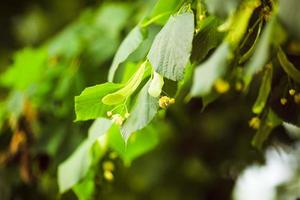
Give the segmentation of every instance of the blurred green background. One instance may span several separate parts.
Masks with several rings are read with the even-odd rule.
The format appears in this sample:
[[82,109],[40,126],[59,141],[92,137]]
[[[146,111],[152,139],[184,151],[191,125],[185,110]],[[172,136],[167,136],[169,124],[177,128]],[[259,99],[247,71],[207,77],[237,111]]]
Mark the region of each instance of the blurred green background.
[[[1,1],[0,12],[0,71],[1,75],[0,96],[0,200],[17,199],[69,199],[86,198],[84,194],[76,194],[72,191],[59,195],[57,183],[57,166],[70,155],[87,134],[91,122],[74,122],[74,96],[78,95],[85,87],[105,82],[112,59],[121,41],[126,35],[154,5],[155,0],[127,0],[121,1],[105,0],[26,0]],[[248,166],[254,164],[261,164],[265,161],[263,153],[256,150],[249,144],[254,133],[248,126],[248,121],[251,117],[251,107],[255,98],[251,90],[247,96],[240,95],[235,91],[231,91],[210,105],[204,113],[199,112],[202,106],[201,99],[193,99],[187,104],[174,106],[167,111],[165,121],[159,125],[159,141],[154,142],[157,146],[153,150],[138,158],[126,166],[119,157],[115,158],[109,151],[100,162],[110,161],[114,163],[114,181],[104,179],[102,165],[97,166],[97,174],[95,178],[96,188],[92,199],[125,200],[138,199],[171,200],[232,199],[236,181],[243,170]],[[284,146],[295,143],[296,139],[288,135],[283,127],[278,127],[272,135],[268,145]],[[142,46],[134,56],[130,58],[133,63],[140,55],[145,54]],[[160,28],[152,27],[150,34],[154,35]],[[292,184],[297,184],[297,180],[290,180]],[[290,193],[298,195],[297,190]],[[279,189],[285,191],[283,186]],[[283,199],[288,197],[278,197]]]

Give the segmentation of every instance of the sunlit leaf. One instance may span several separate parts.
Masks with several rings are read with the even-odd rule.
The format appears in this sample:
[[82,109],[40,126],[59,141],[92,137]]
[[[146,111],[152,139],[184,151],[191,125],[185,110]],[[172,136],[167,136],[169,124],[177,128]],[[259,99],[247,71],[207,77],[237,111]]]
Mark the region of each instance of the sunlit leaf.
[[78,184],[74,186],[73,190],[76,195],[77,196],[79,200],[84,200],[91,199],[93,194],[95,190],[95,183],[93,177],[92,177],[84,180]]
[[94,119],[98,118],[102,116],[109,110],[110,106],[104,105],[101,100],[104,96],[113,92],[121,88],[123,86],[119,84],[109,83],[105,83],[103,84],[102,84],[86,88],[80,95],[75,97],[75,103],[76,121]]
[[191,52],[193,36],[194,32],[194,14],[189,12],[185,13],[170,17],[170,18],[166,24],[158,34],[155,39],[148,55],[148,59],[156,71],[163,76],[167,78],[175,81],[180,80],[183,78],[184,69],[189,60]]
[[14,57],[14,60],[13,64],[7,71],[0,75],[0,84],[5,85],[3,86],[13,87],[17,89],[24,90],[28,87],[41,81],[45,71],[45,66],[47,55],[47,51],[44,49],[39,49],[33,50],[35,49],[26,48],[21,51],[16,53]]
[[157,17],[158,16],[163,16],[158,18],[160,19],[156,20],[156,23],[164,25],[163,24],[168,20],[169,16],[180,6],[178,6],[181,1],[182,3],[182,0],[158,0],[156,4],[151,13],[150,17],[153,18]]

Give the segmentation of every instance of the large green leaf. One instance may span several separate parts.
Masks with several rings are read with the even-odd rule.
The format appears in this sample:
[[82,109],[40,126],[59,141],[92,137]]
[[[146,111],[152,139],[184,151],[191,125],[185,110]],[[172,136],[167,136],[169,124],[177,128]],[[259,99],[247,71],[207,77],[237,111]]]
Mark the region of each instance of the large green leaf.
[[138,26],[134,28],[123,41],[120,46],[115,56],[111,67],[110,68],[108,78],[109,81],[112,82],[114,77],[114,75],[119,65],[127,59],[129,55],[137,49],[142,42],[143,40],[143,35],[141,32],[140,28]]
[[136,101],[132,109],[129,117],[125,122],[121,129],[121,132],[123,137],[126,142],[132,133],[143,128],[148,124],[149,124],[156,114],[159,106],[158,105],[158,98],[153,97],[149,95],[148,91],[150,83],[149,81],[142,89],[139,93],[137,97]]
[[230,56],[231,52],[230,51],[229,44],[225,42],[218,47],[218,48],[209,59],[204,62],[204,63],[199,65],[195,70],[193,81],[193,85],[191,91],[191,95],[195,97],[196,96],[203,96],[208,95],[212,88],[216,80],[225,74],[227,68],[228,60]]
[[73,187],[77,183],[84,177],[85,177],[89,170],[92,163],[92,155],[91,150],[93,145],[96,140],[107,132],[111,126],[111,121],[106,119],[97,119],[91,127],[89,131],[89,137],[81,143],[81,144],[71,156],[65,161],[59,165],[58,172],[58,179],[59,189],[61,193]]
[[272,40],[272,35],[274,30],[275,24],[275,18],[272,18],[268,23],[263,31],[261,38],[259,40],[253,55],[248,62],[245,67],[245,74],[243,78],[246,86],[251,82],[253,74],[262,69],[263,66],[268,62]]
[[98,118],[102,116],[109,110],[110,106],[104,105],[101,100],[104,96],[110,93],[114,92],[122,87],[122,85],[120,84],[109,83],[105,83],[103,84],[102,84],[86,88],[80,95],[75,97],[75,103],[76,121],[94,119]]
[[114,128],[110,129],[110,131],[108,137],[108,142],[110,147],[118,153],[125,163],[125,164],[129,165],[134,159],[143,154],[149,151],[155,147],[158,144],[159,140],[158,132],[154,126],[150,125],[140,131],[135,132],[128,140],[129,141],[125,142],[120,133],[119,128],[115,126]]
[[148,55],[148,59],[157,72],[167,78],[175,81],[180,80],[183,78],[184,69],[186,64],[188,63],[191,52],[193,36],[194,32],[194,16],[192,12],[185,13],[170,17],[167,23],[158,34],[155,39]]

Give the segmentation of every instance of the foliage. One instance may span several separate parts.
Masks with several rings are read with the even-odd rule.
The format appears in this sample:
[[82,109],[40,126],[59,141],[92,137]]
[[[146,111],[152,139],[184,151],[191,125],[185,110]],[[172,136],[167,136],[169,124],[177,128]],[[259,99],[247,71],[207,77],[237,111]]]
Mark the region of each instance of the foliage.
[[[248,125],[257,131],[252,140],[247,142],[260,150],[267,146],[267,137],[285,122],[300,126],[300,72],[293,59],[293,55],[299,56],[299,27],[294,19],[298,14],[295,9],[300,6],[296,0],[285,1],[251,0],[210,1],[194,0],[157,0],[155,4],[131,3],[126,1],[122,3],[104,3],[97,9],[86,9],[78,19],[69,25],[59,34],[39,47],[20,50],[15,54],[12,65],[0,76],[1,87],[9,94],[0,100],[0,128],[4,134],[11,134],[10,146],[0,158],[0,163],[7,163],[19,153],[23,158],[20,162],[21,174],[23,182],[30,182],[35,179],[33,170],[25,164],[33,160],[27,154],[32,142],[31,137],[39,141],[40,146],[34,146],[34,150],[44,151],[56,159],[56,166],[59,162],[57,177],[60,194],[72,189],[79,199],[91,199],[97,192],[97,180],[99,175],[109,183],[114,179],[114,165],[112,161],[118,155],[127,167],[137,158],[152,149],[167,138],[164,129],[173,130],[167,125],[162,125],[162,121],[170,119],[178,123],[169,123],[175,128],[189,124],[180,110],[193,101],[201,102],[199,113],[228,94],[235,100],[246,94],[250,97],[244,111],[253,116]],[[82,138],[88,124],[79,121],[95,120],[89,129],[87,139]],[[114,56],[109,71],[103,66]],[[58,155],[65,146],[71,145],[63,155]],[[129,34],[120,42],[123,30]],[[218,121],[213,125],[223,127],[222,122]],[[170,118],[169,114],[173,108],[174,116]],[[108,82],[103,83],[108,72]],[[103,164],[103,169],[99,169],[99,163]],[[24,121],[30,125],[24,127]],[[292,8],[293,14],[287,11]],[[135,12],[143,9],[142,13]],[[74,107],[76,118],[73,112]]]

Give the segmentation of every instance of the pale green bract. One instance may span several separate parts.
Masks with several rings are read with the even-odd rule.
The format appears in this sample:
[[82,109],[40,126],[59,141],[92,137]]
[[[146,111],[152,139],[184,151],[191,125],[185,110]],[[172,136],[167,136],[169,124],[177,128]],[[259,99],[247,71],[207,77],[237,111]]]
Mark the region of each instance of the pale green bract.
[[184,13],[170,17],[166,24],[158,34],[155,38],[148,55],[148,58],[155,70],[157,72],[163,76],[174,81],[182,80],[184,72],[184,69],[189,60],[191,52],[192,47],[192,43],[194,32],[194,16],[192,12],[188,12]]
[[139,68],[129,81],[126,83],[124,87],[117,91],[113,93],[108,94],[102,98],[102,103],[106,105],[116,105],[122,103],[135,91],[142,81],[146,66],[146,62],[144,62]]

